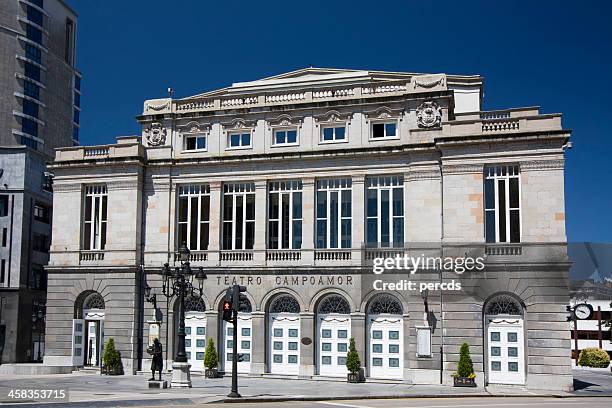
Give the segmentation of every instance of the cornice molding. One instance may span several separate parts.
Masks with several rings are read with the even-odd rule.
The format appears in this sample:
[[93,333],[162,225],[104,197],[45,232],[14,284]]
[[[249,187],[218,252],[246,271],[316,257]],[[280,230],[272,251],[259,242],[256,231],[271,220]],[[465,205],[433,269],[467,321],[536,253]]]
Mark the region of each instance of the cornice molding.
[[428,180],[435,179],[440,180],[441,176],[439,169],[410,169],[404,173],[404,177],[405,181]]
[[138,188],[140,183],[139,184],[139,180],[118,180],[116,181],[110,181],[106,183],[108,191],[109,190],[114,190],[112,191],[121,190],[134,190]]
[[463,174],[484,173],[484,164],[444,164],[443,167],[443,174]]
[[519,164],[521,171],[546,170],[564,170],[564,159],[554,159],[552,160],[536,160],[521,162]]
[[405,110],[402,108],[390,108],[387,106],[382,106],[374,110],[364,111],[362,112],[366,117],[368,121],[376,120],[395,119],[401,119]]
[[201,123],[197,121],[189,121],[188,123],[181,125],[176,126],[181,130],[183,134],[192,134],[205,133],[209,133],[212,127],[212,125],[208,123]]
[[317,124],[344,123],[350,122],[352,118],[353,113],[351,112],[342,113],[336,110],[330,110],[325,113],[317,115],[312,115],[316,125]]
[[76,192],[80,192],[82,189],[82,183],[54,183],[53,186],[53,192],[55,193]]
[[293,126],[300,127],[302,123],[303,119],[302,117],[294,117],[288,114],[280,114],[275,118],[266,120],[268,128],[281,127],[286,127]]
[[256,120],[248,120],[241,117],[237,117],[229,121],[224,122],[220,122],[221,126],[222,126],[224,131],[239,130],[252,130],[256,124]]

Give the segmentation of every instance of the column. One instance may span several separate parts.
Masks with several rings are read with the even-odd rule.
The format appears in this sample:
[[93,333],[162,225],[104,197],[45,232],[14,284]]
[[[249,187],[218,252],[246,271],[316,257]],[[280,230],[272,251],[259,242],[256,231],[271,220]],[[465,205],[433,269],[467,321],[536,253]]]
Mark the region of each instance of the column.
[[209,226],[208,262],[212,265],[219,265],[219,255],[221,234],[222,190],[222,183],[219,181],[214,181],[209,184],[210,192],[210,203]]
[[265,343],[266,345],[265,336],[265,312],[261,311],[254,311],[251,313],[252,319],[252,331],[251,358],[250,373],[253,374],[261,375],[267,371],[265,356]]
[[266,180],[255,181],[255,228],[254,251],[253,260],[256,265],[264,265],[266,258],[267,218],[267,184]]
[[352,251],[351,258],[353,264],[361,264],[362,248],[365,242],[365,211],[364,207],[365,199],[365,175],[356,175],[352,177]]
[[366,347],[366,340],[365,313],[361,312],[355,312],[351,314],[351,335],[355,340],[355,344],[362,366],[364,370],[364,375],[367,375]]
[[219,326],[218,319],[219,313],[216,308],[217,305],[211,305],[213,309],[205,311],[206,321],[206,342],[208,343],[211,339],[214,340],[216,350],[220,361],[224,357],[219,353],[222,348],[220,343],[224,340],[219,337]]
[[315,179],[311,177],[302,179],[302,246],[301,261],[302,265],[314,265],[315,231],[315,226],[316,222],[315,215],[316,196],[315,185]]
[[315,351],[316,343],[315,338],[316,334],[315,323],[315,314],[311,312],[300,312],[300,339],[310,339],[306,343],[300,340],[300,360],[299,377],[305,378],[309,378],[315,375]]

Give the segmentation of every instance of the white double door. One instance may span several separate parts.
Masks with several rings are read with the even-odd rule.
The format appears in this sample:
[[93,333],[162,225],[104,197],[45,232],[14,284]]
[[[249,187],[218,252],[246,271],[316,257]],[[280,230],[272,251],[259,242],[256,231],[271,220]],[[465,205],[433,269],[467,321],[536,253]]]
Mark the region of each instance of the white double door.
[[270,334],[268,356],[269,356],[270,372],[276,374],[299,375],[300,335],[300,321],[299,314],[295,313],[275,313],[269,315],[269,320]]
[[346,360],[351,334],[351,320],[349,316],[345,314],[327,314],[323,315],[318,315],[318,329],[317,327],[319,345],[318,348],[318,361],[319,375],[324,376],[343,377],[347,375]]
[[495,316],[486,316],[487,328],[487,358],[488,382],[494,384],[504,384],[521,385],[525,384],[525,370],[523,324],[523,319],[516,316],[501,317],[497,315]]
[[85,312],[86,319],[73,319],[72,332],[72,364],[75,366],[101,366],[104,347],[104,314],[99,312],[92,316],[88,316]]
[[368,330],[369,345],[368,352],[368,360],[369,376],[373,378],[394,379],[403,379],[403,323],[402,316],[392,315],[371,315],[367,317],[369,325]]
[[252,348],[252,317],[250,313],[239,313],[237,321],[238,324],[237,333],[234,332],[233,324],[223,321],[224,344],[223,349],[223,359],[225,372],[232,372],[233,343],[236,339],[238,353],[243,355],[243,361],[237,363],[238,373],[249,373],[251,360]]
[[205,371],[204,363],[206,340],[206,315],[202,312],[187,312],[185,315],[185,348],[188,361],[191,365],[190,371]]

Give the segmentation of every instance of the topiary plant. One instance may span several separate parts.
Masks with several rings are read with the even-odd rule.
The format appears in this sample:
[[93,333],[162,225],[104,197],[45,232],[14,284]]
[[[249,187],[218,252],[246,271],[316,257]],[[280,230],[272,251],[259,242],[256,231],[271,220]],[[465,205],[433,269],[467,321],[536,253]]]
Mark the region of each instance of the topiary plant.
[[359,372],[361,368],[361,364],[358,353],[356,349],[354,337],[350,337],[349,350],[347,354],[346,365],[347,368],[350,373],[354,374]]
[[116,350],[113,337],[110,337],[104,348],[104,352],[102,360],[105,372],[110,374],[117,373],[117,374],[122,372],[122,365],[120,352]]
[[214,340],[211,338],[209,338],[205,351],[204,363],[206,368],[211,369],[215,369],[218,365],[218,355],[214,345]]
[[454,374],[458,377],[462,377],[473,378],[475,377],[472,360],[471,359],[469,349],[469,345],[466,343],[462,343],[460,350],[460,356],[459,361],[457,367],[457,372]]
[[583,366],[597,368],[607,368],[610,363],[610,358],[607,352],[601,349],[597,348],[585,348],[580,352],[578,361],[578,365]]

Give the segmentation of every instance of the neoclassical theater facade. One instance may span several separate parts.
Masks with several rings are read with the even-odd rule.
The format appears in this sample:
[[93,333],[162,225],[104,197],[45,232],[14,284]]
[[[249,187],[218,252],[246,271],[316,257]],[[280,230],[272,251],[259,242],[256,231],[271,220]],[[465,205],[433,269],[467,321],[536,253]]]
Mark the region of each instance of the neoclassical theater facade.
[[[207,272],[203,295],[186,299],[186,347],[192,371],[203,371],[204,347],[212,338],[220,354],[220,371],[231,371],[229,351],[234,340],[245,359],[237,365],[242,375],[346,378],[345,360],[350,337],[354,337],[366,377],[418,384],[451,384],[462,342],[469,344],[478,384],[514,384],[536,389],[571,389],[572,380],[565,306],[568,302],[564,194],[564,154],[571,133],[561,127],[561,114],[541,114],[538,107],[482,111],[483,80],[476,76],[307,68],[180,99],[170,98],[147,100],[139,119],[142,135],[118,137],[116,144],[59,148],[51,168],[54,174],[53,239],[49,266],[45,365],[99,366],[104,342],[113,337],[127,374],[148,369],[146,347],[152,337],[159,337],[167,350],[166,363],[170,363],[176,347],[178,301],[163,296],[162,266],[181,267],[177,251],[182,242],[188,246],[191,267]],[[419,254],[422,247],[445,253],[482,253],[486,269],[461,275],[440,270],[374,275],[368,260],[408,253]],[[247,287],[246,299],[241,303],[237,331],[221,320],[219,310],[225,289],[236,282]],[[398,285],[376,291],[373,281],[462,282],[462,290],[408,290]],[[146,287],[156,296],[157,311],[145,295]]]

